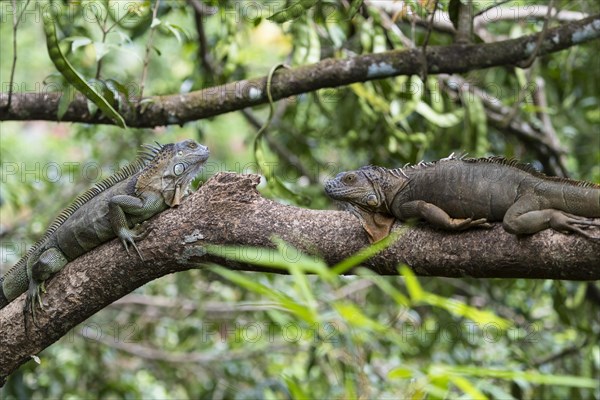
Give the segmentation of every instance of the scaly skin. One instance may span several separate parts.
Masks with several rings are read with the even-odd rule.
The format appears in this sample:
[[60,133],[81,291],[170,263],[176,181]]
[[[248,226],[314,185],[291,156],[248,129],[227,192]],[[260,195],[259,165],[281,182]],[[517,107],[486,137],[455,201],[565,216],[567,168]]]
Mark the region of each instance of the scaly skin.
[[592,240],[600,239],[589,234],[585,229],[594,226],[600,226],[600,222],[590,220],[590,218],[600,218],[600,185],[595,184],[545,176],[529,166],[500,158],[464,159],[451,156],[436,162],[420,164],[406,168],[392,169],[370,166],[354,171],[341,173],[325,184],[325,191],[330,197],[341,202],[359,218],[371,241],[377,241],[388,235],[395,218],[402,220],[421,218],[439,228],[447,230],[463,230],[478,226],[489,227],[488,222],[501,221],[505,230],[516,235],[531,234],[550,228],[563,232],[574,232]]
[[103,243],[116,237],[120,239],[128,253],[131,245],[142,259],[135,242],[147,234],[143,223],[161,211],[179,204],[193,178],[198,174],[209,155],[208,149],[192,140],[186,140],[174,144],[145,146],[148,151],[137,160],[114,175],[99,183],[78,197],[73,204],[63,211],[51,225],[45,234],[20,261],[0,279],[0,308],[4,307],[22,293],[28,291],[24,310],[25,322],[28,311],[32,314],[35,323],[35,302],[42,304],[40,291],[44,291],[43,282],[60,270],[69,262]]

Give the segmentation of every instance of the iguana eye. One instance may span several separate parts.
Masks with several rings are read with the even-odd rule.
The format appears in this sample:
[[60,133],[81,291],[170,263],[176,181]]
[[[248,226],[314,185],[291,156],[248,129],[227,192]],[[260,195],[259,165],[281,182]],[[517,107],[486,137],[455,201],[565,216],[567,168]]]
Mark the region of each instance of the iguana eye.
[[356,178],[357,177],[353,174],[346,174],[343,179],[344,183],[351,183],[355,182]]
[[183,163],[179,163],[175,165],[173,171],[176,176],[178,176],[180,175],[184,172],[185,168],[184,164]]
[[198,144],[197,146],[197,143],[193,142],[191,142],[188,144],[188,148],[193,149],[197,148]]

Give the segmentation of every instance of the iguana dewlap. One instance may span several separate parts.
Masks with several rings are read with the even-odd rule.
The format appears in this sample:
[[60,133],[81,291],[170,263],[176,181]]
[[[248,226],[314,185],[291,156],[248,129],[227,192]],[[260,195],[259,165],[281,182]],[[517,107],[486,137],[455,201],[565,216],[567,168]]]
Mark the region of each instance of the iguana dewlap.
[[535,233],[549,228],[565,232],[574,232],[591,239],[598,239],[583,229],[593,226],[600,226],[600,222],[589,218],[600,218],[600,185],[587,182],[545,176],[529,166],[498,157],[474,159],[464,159],[451,156],[435,162],[395,169],[367,166],[355,171],[341,173],[325,183],[325,191],[331,198],[345,203],[345,207],[359,218],[371,241],[377,241],[388,235],[395,218],[402,220],[421,218],[439,228],[449,230],[462,230],[477,226],[488,226],[487,222],[502,221],[505,230],[516,235]]
[[61,213],[49,227],[44,235],[0,280],[0,309],[27,290],[24,316],[29,310],[33,315],[35,302],[42,306],[40,291],[45,280],[60,270],[69,262],[103,243],[116,237],[120,239],[129,254],[129,245],[142,257],[135,242],[145,236],[146,232],[142,223],[161,211],[179,204],[193,178],[198,174],[209,155],[208,148],[191,140],[186,140],[177,143],[144,147],[149,151],[142,153],[138,159],[111,176],[101,181],[75,199],[73,203]]

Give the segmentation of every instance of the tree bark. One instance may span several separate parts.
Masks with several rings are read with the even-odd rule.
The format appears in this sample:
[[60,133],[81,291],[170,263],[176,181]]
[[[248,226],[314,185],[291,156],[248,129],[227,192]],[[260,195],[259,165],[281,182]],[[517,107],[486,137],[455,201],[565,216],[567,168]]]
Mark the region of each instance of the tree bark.
[[[596,39],[600,37],[600,15],[595,15],[578,21],[567,23],[547,31],[537,51],[538,34],[530,35],[515,39],[483,44],[459,44],[447,46],[428,46],[425,58],[421,49],[397,50],[374,54],[368,54],[346,59],[326,59],[318,63],[287,70],[280,70],[274,76],[271,89],[274,100],[327,88],[403,75],[422,74],[458,73],[503,65],[513,65],[529,59],[534,52],[539,57]],[[189,93],[150,97],[144,106],[125,103],[119,110],[129,127],[152,127],[184,123],[267,103],[266,76],[234,82]],[[6,111],[7,93],[0,94],[0,120],[43,120],[56,121],[61,92],[47,92],[39,88],[35,92],[23,93],[14,93],[10,109]],[[93,115],[89,113],[86,100],[80,93],[70,105],[62,118],[62,122],[77,122],[101,124],[115,124],[100,112]]]
[[[230,252],[224,251],[221,257],[206,254],[205,244],[274,247],[271,237],[276,236],[304,252],[323,259],[330,265],[345,259],[369,244],[358,220],[349,213],[341,211],[311,210],[280,204],[262,197],[255,188],[261,178],[257,175],[243,175],[232,173],[219,173],[183,202],[180,207],[163,212],[150,221],[151,233],[137,244],[146,260],[126,254],[118,240],[109,241],[70,263],[46,283],[47,291],[44,298],[45,310],[38,313],[38,327],[30,325],[29,337],[25,334],[22,313],[24,294],[0,311],[0,382],[14,370],[96,312],[145,283],[170,273],[201,267],[209,263],[217,263],[236,270],[263,271],[267,269],[232,261]],[[407,263],[417,275],[455,277],[595,280],[600,278],[600,242],[593,242],[574,235],[567,235],[547,230],[531,236],[520,238],[505,232],[498,223],[491,229],[476,229],[460,233],[441,232],[422,224],[407,229],[393,245],[366,262],[365,266],[380,274],[396,276],[398,264]],[[291,264],[297,255],[293,251],[288,253]]]

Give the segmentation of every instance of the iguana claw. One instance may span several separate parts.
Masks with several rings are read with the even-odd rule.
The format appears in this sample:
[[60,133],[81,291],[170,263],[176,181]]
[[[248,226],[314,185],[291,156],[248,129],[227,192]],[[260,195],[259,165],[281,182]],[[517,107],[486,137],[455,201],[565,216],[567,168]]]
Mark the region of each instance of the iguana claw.
[[132,246],[136,251],[141,260],[144,261],[144,259],[135,242],[130,238],[126,238],[128,239],[121,239],[121,241],[129,257],[130,256],[131,256],[128,245],[128,243],[132,245]]
[[35,308],[37,302],[42,312],[44,309],[41,292],[46,293],[44,282],[38,283],[30,280],[29,288],[26,296],[25,305],[23,309],[23,313],[25,326],[25,330],[28,331],[28,322],[27,315],[28,311],[32,316],[32,320],[35,326],[38,327]]
[[576,232],[588,239],[596,241],[600,239],[600,237],[593,236],[584,230],[595,226],[600,228],[600,222],[597,222],[584,217],[564,212],[554,212],[550,220],[550,227],[555,230],[569,232]]
[[136,225],[133,229],[122,229],[119,234],[119,237],[129,256],[130,256],[129,248],[129,244],[134,248],[141,260],[145,260],[144,259],[135,242],[135,240],[140,240],[145,238],[149,234],[151,230],[146,228],[147,224],[144,220],[144,222]]

